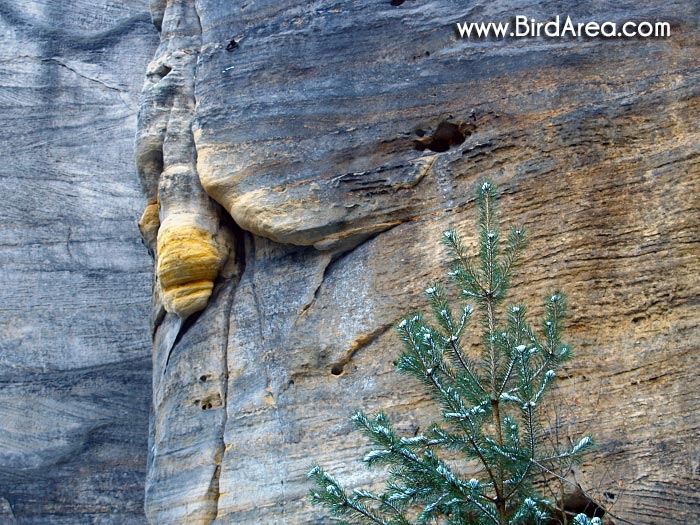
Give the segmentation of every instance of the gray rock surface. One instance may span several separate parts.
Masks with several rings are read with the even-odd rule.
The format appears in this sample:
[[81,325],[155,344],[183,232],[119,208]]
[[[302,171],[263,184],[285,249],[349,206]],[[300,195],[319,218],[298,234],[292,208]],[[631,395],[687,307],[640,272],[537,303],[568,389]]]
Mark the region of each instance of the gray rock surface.
[[151,23],[147,2],[139,0],[83,2],[79,1],[0,1],[0,123],[2,139],[0,143],[0,268],[0,523],[28,525],[145,524],[143,505],[151,382],[151,362],[147,320],[152,271],[136,223],[144,202],[133,161],[133,142],[144,68],[157,45],[157,33]]
[[[178,283],[157,285],[154,297],[155,423],[151,431],[146,510],[151,525],[204,524],[327,523],[320,512],[308,505],[305,472],[317,460],[353,487],[382,476],[363,471],[348,418],[355,407],[387,409],[409,433],[430,423],[430,403],[422,389],[392,372],[398,343],[391,327],[408,311],[425,305],[420,290],[446,271],[437,241],[444,227],[472,225],[473,185],[488,176],[504,190],[503,208],[533,234],[515,297],[534,305],[554,287],[566,291],[572,305],[569,338],[578,350],[578,363],[561,387],[566,401],[577,407],[576,432],[594,432],[601,446],[579,475],[580,484],[615,506],[614,512],[639,525],[691,522],[699,517],[700,476],[696,443],[700,434],[697,323],[700,164],[698,37],[700,6],[691,2],[474,2],[409,0],[396,7],[387,0],[310,2],[152,1],[154,18],[162,29],[161,44],[148,71],[137,160],[149,203],[141,225],[156,256],[156,272]],[[460,40],[453,25],[459,21],[506,21],[517,13],[544,20],[558,13],[578,21],[666,20],[672,25],[671,39]],[[181,141],[191,125],[196,179],[189,164],[181,187],[170,175],[183,160],[167,154],[168,136]],[[182,295],[199,294],[204,288],[212,295],[201,314],[175,300]],[[158,227],[173,209],[200,229]],[[187,99],[187,111],[163,113],[170,97]],[[169,257],[189,244],[193,257]],[[231,218],[205,199],[200,208],[202,188]]]
[[[420,290],[446,272],[437,240],[444,227],[472,225],[474,183],[489,176],[504,190],[503,209],[532,234],[514,298],[533,305],[555,286],[568,294],[572,306],[569,335],[579,356],[560,392],[576,410],[573,431],[593,433],[601,446],[579,473],[579,482],[636,525],[694,523],[700,514],[700,396],[697,310],[700,232],[700,66],[700,7],[694,2],[504,2],[442,0],[288,1],[152,0],[43,2],[0,0],[0,95],[3,204],[0,213],[0,334],[0,524],[220,525],[328,523],[307,501],[306,470],[319,461],[352,487],[378,481],[382,473],[364,471],[349,417],[355,408],[386,409],[409,435],[432,422],[431,403],[421,388],[392,371],[399,344],[391,327],[407,312],[426,307]],[[667,40],[459,40],[453,27],[456,21],[502,21],[520,13],[543,20],[557,13],[579,20],[668,20],[674,34]],[[144,207],[141,221],[142,247],[135,220]]]

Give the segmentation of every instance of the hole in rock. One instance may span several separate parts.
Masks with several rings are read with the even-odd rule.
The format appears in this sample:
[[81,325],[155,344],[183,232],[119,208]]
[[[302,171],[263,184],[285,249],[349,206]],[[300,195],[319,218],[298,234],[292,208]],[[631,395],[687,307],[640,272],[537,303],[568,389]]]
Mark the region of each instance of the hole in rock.
[[157,70],[157,74],[162,78],[166,76],[171,72],[172,72],[172,68],[164,64]]
[[199,380],[202,382],[206,382],[208,380],[208,376],[207,375],[204,375],[200,376]]
[[331,374],[338,376],[342,374],[344,370],[344,366],[341,364],[335,364],[331,369]]
[[[605,510],[589,497],[578,487],[572,492],[565,495],[561,505],[568,518],[568,522],[571,522],[573,516],[583,513],[590,518],[596,517],[601,518],[605,516]],[[558,516],[555,515],[550,521],[550,525],[557,525],[564,522],[560,510]]]
[[428,51],[424,51],[426,52],[416,54],[412,56],[412,59],[415,60],[419,59],[423,57],[428,57],[430,56],[430,52]]
[[153,177],[157,179],[163,171],[164,165],[164,161],[162,145],[158,144],[149,144],[140,151],[136,160],[137,168],[142,175],[146,177]]
[[[428,150],[436,152],[447,152],[450,148],[462,144],[466,139],[474,130],[474,124],[470,122],[459,121],[455,122],[441,121],[432,135],[422,137],[414,141],[414,146],[416,150],[421,151]],[[419,130],[416,130],[417,135]]]
[[405,1],[406,0],[391,0],[390,4],[393,6],[398,6],[402,5]]
[[151,76],[156,79],[159,80],[163,78],[169,74],[172,70],[172,68],[164,64],[160,64],[153,72]]
[[223,402],[220,395],[217,393],[206,397],[206,398],[201,401],[201,409],[206,410],[217,409],[223,406]]

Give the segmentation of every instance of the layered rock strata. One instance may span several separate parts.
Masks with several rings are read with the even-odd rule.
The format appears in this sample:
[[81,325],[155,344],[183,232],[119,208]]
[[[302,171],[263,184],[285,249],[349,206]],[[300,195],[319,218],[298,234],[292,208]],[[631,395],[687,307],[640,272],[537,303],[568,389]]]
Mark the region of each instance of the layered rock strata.
[[135,224],[144,202],[133,162],[133,141],[145,68],[157,45],[157,33],[152,26],[146,0],[60,1],[16,0],[0,2],[0,195],[0,466],[0,522],[4,525],[144,525],[143,496],[146,473],[148,420],[151,397],[151,347],[148,329],[151,266]]
[[[141,223],[156,257],[157,284],[154,299],[154,405],[146,505],[150,524],[323,523],[323,518],[307,504],[305,472],[313,461],[322,462],[352,486],[379,479],[382,473],[363,472],[348,417],[354,407],[387,409],[409,434],[430,423],[432,406],[424,391],[392,372],[398,344],[391,328],[405,312],[425,306],[420,290],[446,270],[437,240],[443,228],[473,224],[473,186],[484,177],[492,178],[504,191],[503,209],[533,235],[513,297],[531,304],[555,287],[564,290],[572,305],[569,335],[579,356],[561,390],[576,408],[574,430],[594,432],[601,446],[578,480],[625,519],[638,524],[679,523],[697,518],[700,474],[694,442],[700,432],[696,309],[700,173],[698,6],[685,2],[624,4],[449,2],[228,2],[153,1],[153,19],[161,30],[161,45],[149,70],[142,108],[137,160],[150,204]],[[582,21],[666,20],[671,24],[671,38],[472,40],[457,38],[456,21],[506,21],[520,12],[543,21],[558,13]]]

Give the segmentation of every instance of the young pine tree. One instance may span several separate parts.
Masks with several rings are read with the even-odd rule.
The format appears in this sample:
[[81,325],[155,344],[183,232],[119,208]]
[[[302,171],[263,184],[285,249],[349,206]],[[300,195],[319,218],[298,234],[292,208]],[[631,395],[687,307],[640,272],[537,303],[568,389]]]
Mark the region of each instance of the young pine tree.
[[[309,474],[318,487],[311,491],[311,500],[326,507],[345,524],[416,525],[433,523],[451,525],[535,525],[548,523],[551,505],[532,488],[535,477],[550,472],[564,458],[578,459],[593,443],[588,436],[562,451],[548,448],[540,423],[543,401],[560,365],[571,358],[571,350],[561,339],[566,302],[559,291],[550,295],[546,303],[544,319],[538,331],[528,324],[524,305],[504,306],[509,284],[525,242],[524,230],[513,229],[502,244],[495,209],[497,193],[489,181],[479,187],[478,255],[473,259],[454,231],[445,231],[443,239],[453,262],[449,275],[459,288],[464,304],[453,310],[443,286],[434,283],[426,291],[435,320],[429,321],[419,314],[402,319],[397,328],[405,348],[397,363],[399,372],[412,376],[425,385],[441,408],[442,421],[416,437],[399,437],[385,413],[369,416],[359,410],[352,418],[375,447],[363,459],[369,466],[382,465],[388,467],[388,479],[383,493],[356,489],[349,494],[337,480],[317,465]],[[475,323],[481,330],[481,353],[467,352],[462,343],[466,329]],[[464,475],[464,464],[455,457],[477,463],[475,473]],[[573,520],[576,525],[600,523],[581,514]]]

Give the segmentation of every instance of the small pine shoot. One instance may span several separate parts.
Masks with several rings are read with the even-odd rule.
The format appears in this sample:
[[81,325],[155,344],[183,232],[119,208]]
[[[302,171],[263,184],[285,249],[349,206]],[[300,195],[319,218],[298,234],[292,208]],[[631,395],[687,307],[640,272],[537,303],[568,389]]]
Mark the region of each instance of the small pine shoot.
[[[385,466],[389,477],[381,494],[357,489],[349,493],[340,482],[317,465],[309,473],[317,488],[311,491],[312,501],[325,507],[345,525],[415,525],[432,524],[461,525],[548,525],[552,504],[537,493],[533,486],[534,477],[550,473],[562,459],[577,461],[593,446],[588,435],[566,449],[553,449],[543,437],[543,401],[561,365],[573,357],[570,348],[561,338],[566,311],[566,300],[560,292],[549,294],[540,328],[528,324],[525,305],[504,305],[515,266],[526,243],[525,230],[513,228],[503,242],[498,229],[496,209],[497,191],[489,181],[478,188],[478,255],[474,259],[453,229],[445,232],[442,238],[451,258],[450,278],[461,291],[459,308],[451,306],[445,287],[436,282],[425,290],[432,312],[432,321],[419,314],[406,317],[396,326],[404,348],[397,364],[398,372],[414,377],[427,388],[440,408],[442,421],[416,437],[400,437],[385,413],[369,416],[359,410],[352,419],[374,447],[363,459],[368,466]],[[464,334],[473,323],[481,327],[481,352],[468,352],[463,345]],[[468,476],[444,456],[474,461],[480,467]],[[595,525],[601,522],[581,514],[574,518],[574,525]]]

